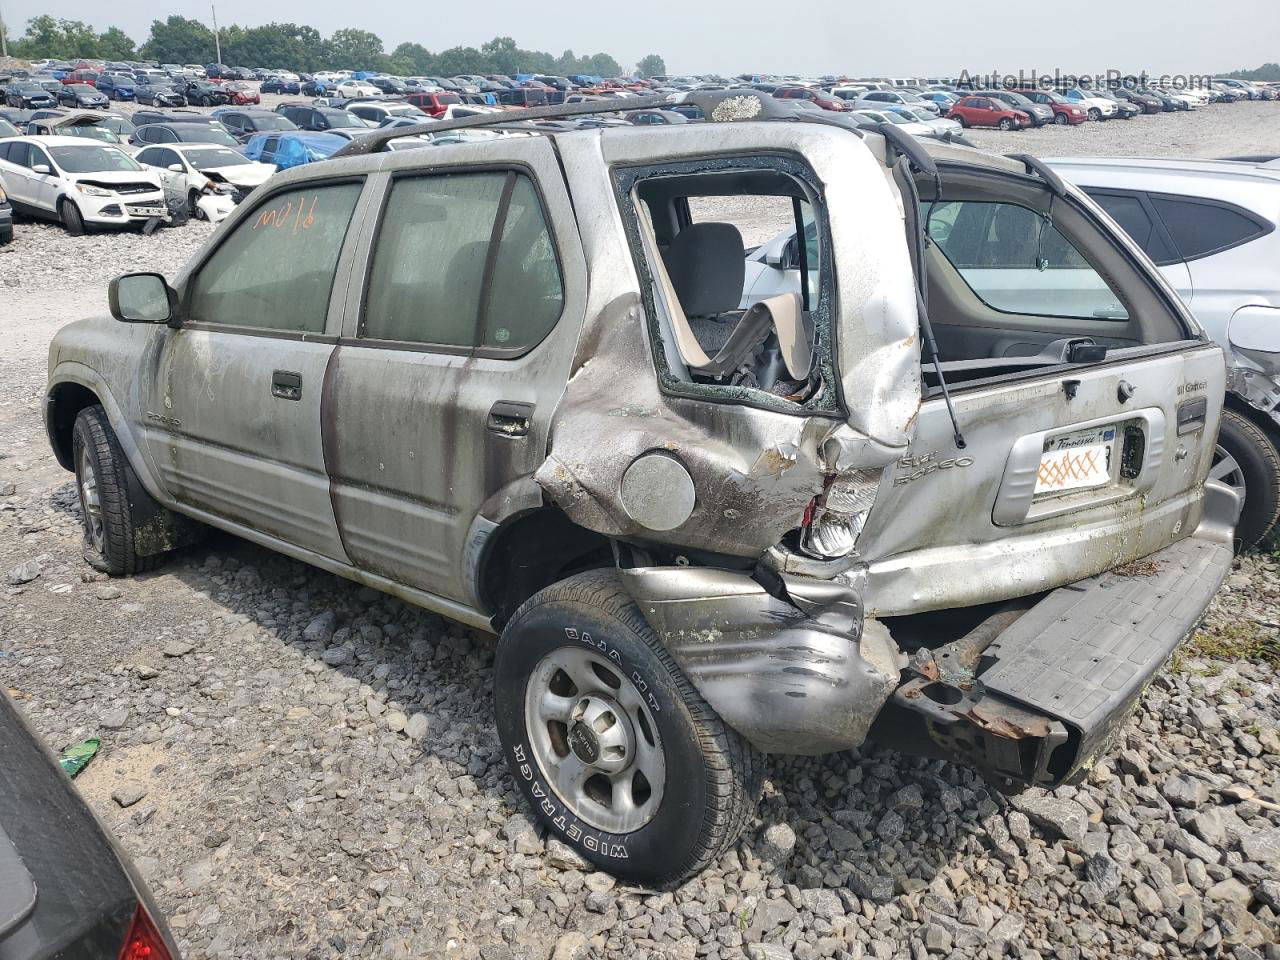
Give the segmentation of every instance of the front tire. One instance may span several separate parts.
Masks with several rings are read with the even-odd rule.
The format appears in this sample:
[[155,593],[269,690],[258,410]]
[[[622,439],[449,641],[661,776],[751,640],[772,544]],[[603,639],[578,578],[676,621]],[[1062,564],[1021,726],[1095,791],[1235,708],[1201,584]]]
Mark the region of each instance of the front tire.
[[1209,475],[1213,479],[1221,480],[1241,494],[1244,500],[1240,518],[1234,531],[1237,552],[1254,546],[1264,538],[1280,517],[1280,453],[1264,431],[1245,416],[1231,409],[1224,409],[1212,466]]
[[1008,131],[1013,129],[1013,121],[1008,118],[1002,118],[998,124],[998,128],[1003,131]]
[[495,666],[495,708],[497,724],[510,770],[520,790],[549,831],[593,864],[625,880],[668,884],[696,874],[732,846],[753,814],[761,790],[758,758],[743,737],[723,723],[679,668],[611,571],[590,571],[551,585],[526,602],[509,621],[498,644]]
[[60,205],[59,209],[61,221],[70,236],[82,236],[85,232],[85,225],[82,217],[74,202],[65,198]]
[[84,526],[83,558],[94,568],[114,576],[130,575],[152,569],[159,561],[161,555],[141,556],[135,549],[135,511],[129,495],[130,489],[137,486],[132,470],[102,407],[96,404],[80,411],[74,424],[72,442],[77,485]]
[[1067,125],[1069,121],[1068,116],[1063,113],[1056,113],[1054,122],[1058,125]]
[[1090,120],[1097,121],[1101,121],[1102,115],[1099,108],[1090,108],[1088,111],[1088,116]]

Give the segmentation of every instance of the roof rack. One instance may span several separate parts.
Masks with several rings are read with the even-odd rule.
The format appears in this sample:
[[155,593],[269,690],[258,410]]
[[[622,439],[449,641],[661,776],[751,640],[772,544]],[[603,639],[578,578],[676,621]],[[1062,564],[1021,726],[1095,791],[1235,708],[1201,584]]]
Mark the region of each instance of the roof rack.
[[713,91],[694,91],[648,97],[624,98],[551,105],[459,118],[454,120],[408,125],[378,130],[357,139],[334,154],[333,158],[368,154],[382,150],[392,139],[435,134],[458,129],[514,126],[519,130],[525,121],[550,120],[609,113],[619,113],[689,104],[699,107],[709,121],[796,119],[832,124],[857,129],[851,117],[810,110],[802,111],[793,104],[747,88]]

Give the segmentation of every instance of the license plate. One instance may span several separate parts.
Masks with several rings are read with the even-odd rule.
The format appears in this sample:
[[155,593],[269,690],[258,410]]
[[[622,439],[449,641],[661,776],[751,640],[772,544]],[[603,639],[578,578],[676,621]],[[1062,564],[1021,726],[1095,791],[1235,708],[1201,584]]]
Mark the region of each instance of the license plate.
[[157,206],[126,206],[126,210],[130,215],[141,216],[162,216],[166,212],[164,208]]
[[1069,491],[1106,485],[1111,479],[1111,465],[1117,434],[1116,427],[1106,427],[1059,436],[1049,442],[1042,455],[1034,490],[1035,494]]

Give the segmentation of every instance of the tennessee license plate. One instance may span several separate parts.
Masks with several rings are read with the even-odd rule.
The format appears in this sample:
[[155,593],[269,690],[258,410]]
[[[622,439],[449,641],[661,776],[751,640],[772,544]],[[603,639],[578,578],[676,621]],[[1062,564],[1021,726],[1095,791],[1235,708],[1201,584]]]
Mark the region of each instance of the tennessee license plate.
[[1042,455],[1034,490],[1035,494],[1061,492],[1101,486],[1110,482],[1112,457],[1117,435],[1116,427],[1106,427],[1059,436],[1048,443]]

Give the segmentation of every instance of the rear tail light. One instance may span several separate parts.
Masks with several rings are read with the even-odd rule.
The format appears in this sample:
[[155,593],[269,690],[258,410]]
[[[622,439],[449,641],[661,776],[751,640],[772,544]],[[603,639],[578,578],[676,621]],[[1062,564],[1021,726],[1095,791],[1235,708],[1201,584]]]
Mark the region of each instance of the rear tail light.
[[139,904],[117,960],[174,960],[160,933],[142,905]]
[[832,480],[825,491],[811,503],[806,511],[801,543],[806,553],[824,559],[836,559],[854,553],[858,538],[874,503],[881,476],[880,470],[856,470]]

